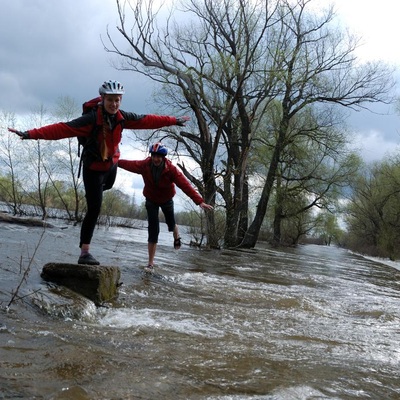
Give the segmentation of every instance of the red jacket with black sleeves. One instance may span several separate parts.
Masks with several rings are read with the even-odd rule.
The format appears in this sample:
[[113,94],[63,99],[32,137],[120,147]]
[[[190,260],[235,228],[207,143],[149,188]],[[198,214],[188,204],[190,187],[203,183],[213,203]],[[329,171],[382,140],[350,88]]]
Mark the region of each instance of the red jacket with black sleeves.
[[172,199],[176,193],[175,184],[189,197],[190,197],[197,206],[205,201],[200,194],[194,189],[189,181],[177,167],[173,165],[171,161],[165,158],[165,164],[158,183],[156,186],[151,171],[151,156],[143,160],[125,160],[121,159],[118,163],[119,167],[134,173],[141,174],[143,178],[144,184],[143,194],[145,198],[155,203],[160,205]]
[[[123,129],[157,129],[166,126],[176,125],[177,119],[171,116],[147,115],[140,115],[133,113],[119,110],[112,119],[112,123],[111,127],[106,123],[106,141],[108,152],[108,160],[104,161],[94,161],[90,166],[91,170],[105,171],[109,170],[111,166],[117,163],[120,157],[119,144],[121,141]],[[98,126],[99,132],[97,139],[99,143],[103,138],[103,116],[102,107],[98,107],[98,109],[83,115],[76,119],[66,122],[61,122],[30,130],[28,132],[30,139],[57,140],[66,138],[77,137],[90,137],[96,125]]]

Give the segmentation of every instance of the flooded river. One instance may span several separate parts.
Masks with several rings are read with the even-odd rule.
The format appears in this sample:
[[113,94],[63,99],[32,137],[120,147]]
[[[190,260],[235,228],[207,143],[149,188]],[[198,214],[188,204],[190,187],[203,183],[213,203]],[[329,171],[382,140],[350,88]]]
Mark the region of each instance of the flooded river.
[[[157,275],[145,277],[139,267],[146,263],[146,231],[142,229],[102,228],[96,231],[92,251],[104,264],[120,266],[122,284],[118,299],[108,307],[95,308],[91,302],[78,298],[65,305],[56,301],[39,277],[42,266],[51,261],[76,262],[79,228],[51,229],[31,228],[1,223],[0,228],[0,375],[1,399],[208,399],[212,400],[267,399],[399,399],[400,393],[400,271],[333,247],[305,246],[287,250],[274,250],[260,246],[254,251],[201,251],[185,245],[178,251],[173,251],[171,234],[162,233],[157,256]],[[21,301],[15,302],[6,310],[12,291],[17,288],[29,259],[35,256],[26,280],[21,286],[20,295],[28,295]],[[191,236],[183,234],[183,242],[188,243]]]

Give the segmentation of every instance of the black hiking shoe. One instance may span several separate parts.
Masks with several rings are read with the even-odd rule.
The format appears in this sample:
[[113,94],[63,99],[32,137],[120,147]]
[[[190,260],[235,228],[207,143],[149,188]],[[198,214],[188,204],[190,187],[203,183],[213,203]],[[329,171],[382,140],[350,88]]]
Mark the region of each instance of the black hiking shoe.
[[174,249],[177,250],[181,248],[181,238],[179,237],[175,238],[174,239]]
[[100,262],[95,259],[90,253],[86,253],[88,254],[81,255],[78,260],[78,264],[93,265],[100,265]]

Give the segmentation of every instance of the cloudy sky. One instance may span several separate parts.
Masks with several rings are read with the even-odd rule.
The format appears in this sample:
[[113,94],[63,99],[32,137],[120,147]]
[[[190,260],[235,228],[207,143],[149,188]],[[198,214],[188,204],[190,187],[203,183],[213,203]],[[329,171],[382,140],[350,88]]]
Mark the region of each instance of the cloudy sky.
[[119,37],[116,30],[118,16],[115,0],[81,0],[76,2],[68,0],[31,0],[2,1],[0,17],[0,33],[2,39],[0,43],[0,82],[3,94],[0,99],[0,108],[17,112],[28,112],[39,104],[50,106],[59,96],[70,96],[80,102],[98,95],[98,88],[103,81],[110,79],[121,80],[129,91],[124,99],[128,104],[140,108],[137,112],[144,112],[148,93],[145,89],[146,84],[143,77],[134,75],[129,72],[121,72],[112,67],[110,61],[112,56],[104,50],[101,38],[107,39],[107,26],[115,37]]
[[[396,0],[334,0],[333,3],[340,18],[344,25],[361,38],[362,45],[358,50],[358,57],[365,60],[383,60],[396,68],[396,75],[398,79],[396,91],[399,96],[400,84],[400,54],[395,43],[400,34],[399,14],[400,10],[400,2]],[[393,106],[380,105],[374,108],[374,113],[366,112],[354,113],[349,120],[352,129],[355,133],[356,145],[362,152],[364,159],[372,161],[381,159],[384,155],[400,149],[400,115],[396,114]],[[318,0],[314,3],[332,3],[328,0]]]
[[[132,72],[117,71],[110,63],[110,54],[105,52],[100,37],[106,38],[107,28],[117,37],[116,27],[118,18],[115,0],[82,0],[78,1],[64,0],[3,0],[0,15],[0,76],[1,95],[0,100],[0,110],[24,114],[41,105],[49,108],[62,96],[70,96],[79,103],[96,95],[100,84],[105,80],[116,79],[123,82],[127,90],[123,105],[124,109],[140,113],[153,112],[151,101],[152,90],[145,78]],[[364,44],[360,50],[359,56],[366,59],[383,59],[392,64],[400,66],[400,53],[394,43],[400,36],[400,26],[398,19],[400,4],[398,0],[334,0],[337,11],[344,25],[348,26],[352,32],[362,36]],[[395,115],[391,107],[382,106],[377,110],[381,114],[361,113],[353,115],[349,122],[358,139],[357,144],[365,158],[369,160],[379,159],[388,151],[394,150],[400,142],[399,116]],[[322,5],[329,4],[330,0],[314,0],[315,4]]]

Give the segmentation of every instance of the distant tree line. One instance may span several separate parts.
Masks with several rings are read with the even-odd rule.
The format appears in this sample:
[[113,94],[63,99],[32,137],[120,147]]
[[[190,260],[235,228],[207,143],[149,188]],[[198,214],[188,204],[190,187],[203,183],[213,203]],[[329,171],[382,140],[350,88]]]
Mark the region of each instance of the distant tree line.
[[347,232],[345,236],[345,242],[346,246],[358,252],[395,260],[400,258],[400,154],[394,154],[379,162],[369,165],[365,165],[359,171],[352,186],[345,210],[346,214]]
[[[42,219],[51,218],[65,219],[71,222],[77,223],[81,222],[86,211],[86,206],[84,200],[84,192],[80,188],[78,192],[78,212],[75,208],[76,204],[75,192],[71,183],[50,178],[44,194],[39,195],[39,189],[30,190],[18,180],[14,180],[11,175],[0,175],[0,202],[4,204],[5,208],[14,215],[23,216],[41,216]],[[126,220],[147,220],[147,215],[144,202],[140,204],[136,204],[135,197],[130,196],[118,189],[114,188],[105,192],[101,216],[99,220],[99,224],[110,225],[116,224],[128,226],[135,226],[134,222],[130,223]],[[177,211],[176,216],[177,223],[191,227],[191,232],[196,243],[202,240],[202,231],[205,236],[204,229],[200,229],[202,224],[202,217],[198,211]],[[120,218],[118,223],[113,222],[116,216]]]

